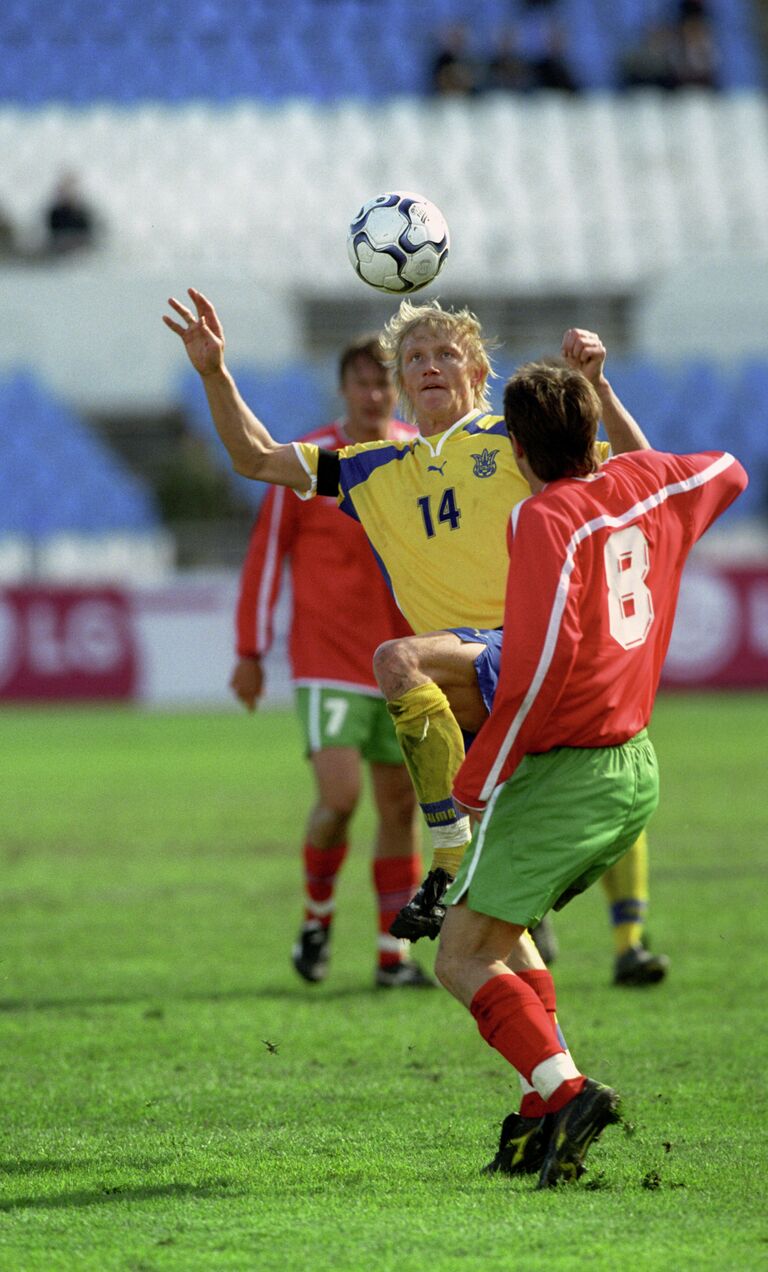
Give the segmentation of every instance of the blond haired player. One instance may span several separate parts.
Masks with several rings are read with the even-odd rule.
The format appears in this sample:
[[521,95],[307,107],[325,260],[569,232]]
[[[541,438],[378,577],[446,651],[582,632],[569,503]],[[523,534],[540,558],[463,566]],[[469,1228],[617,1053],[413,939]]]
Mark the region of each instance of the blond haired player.
[[[402,910],[391,930],[409,939],[436,935],[445,912],[441,897],[458,868],[470,837],[468,818],[456,815],[450,784],[464,757],[463,730],[474,735],[486,719],[497,677],[507,568],[502,548],[510,507],[531,493],[517,463],[502,419],[488,413],[487,383],[491,367],[479,322],[468,310],[446,311],[436,301],[415,307],[405,300],[384,333],[401,397],[420,433],[414,440],[363,443],[332,452],[310,444],[277,444],[241,397],[225,363],[223,330],[213,305],[194,288],[189,294],[196,313],[174,298],[169,302],[181,322],[165,314],[164,323],[184,341],[188,356],[202,378],[214,422],[236,470],[246,476],[290,487],[305,496],[336,495],[342,508],[362,523],[402,612],[418,637],[387,642],[377,651],[375,665],[433,842],[432,868],[412,903]],[[600,398],[603,422],[614,454],[648,446],[640,429],[617,398],[604,374],[605,348],[596,333],[571,328],[562,340],[563,359],[586,375]],[[638,976],[653,958],[639,943],[639,924],[631,925],[628,952]],[[539,969],[542,960],[530,944],[528,966]]]
[[[231,678],[231,689],[247,709],[253,711],[264,690],[263,658],[272,645],[274,611],[287,565],[291,584],[289,652],[296,703],[316,789],[302,844],[304,915],[292,953],[293,968],[309,983],[318,984],[328,976],[338,880],[347,856],[349,826],[360,798],[364,764],[368,769],[377,818],[371,874],[376,902],[377,987],[420,988],[435,984],[409,956],[408,943],[389,934],[389,925],[421,880],[420,833],[413,789],[385,704],[372,672],[372,655],[382,641],[410,633],[377,567],[362,527],[340,513],[333,498],[299,501],[283,486],[272,486],[255,521],[242,571],[236,618],[238,656]],[[348,344],[340,353],[337,376],[345,413],[301,440],[334,451],[354,442],[413,437],[414,429],[393,418],[396,391],[378,339],[368,336]]]

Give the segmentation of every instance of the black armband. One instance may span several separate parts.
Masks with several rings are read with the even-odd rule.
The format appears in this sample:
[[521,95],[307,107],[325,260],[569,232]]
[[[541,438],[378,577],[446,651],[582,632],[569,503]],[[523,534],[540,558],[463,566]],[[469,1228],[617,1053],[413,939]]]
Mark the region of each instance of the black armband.
[[316,494],[336,497],[339,491],[340,473],[340,460],[337,452],[320,448],[318,458]]

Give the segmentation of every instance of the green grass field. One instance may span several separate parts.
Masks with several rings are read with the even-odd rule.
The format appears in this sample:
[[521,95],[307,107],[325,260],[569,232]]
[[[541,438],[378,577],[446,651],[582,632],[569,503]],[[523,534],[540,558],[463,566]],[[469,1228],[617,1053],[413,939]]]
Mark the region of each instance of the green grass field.
[[579,1065],[623,1091],[627,1125],[609,1129],[592,1152],[584,1181],[552,1193],[536,1193],[532,1180],[486,1179],[477,1172],[494,1151],[499,1121],[517,1103],[517,1078],[480,1039],[471,1018],[443,992],[372,991],[374,906],[368,876],[371,811],[361,808],[340,895],[332,972],[326,985],[310,988],[297,979],[287,957],[300,913],[298,847],[311,789],[293,718],[288,714],[156,716],[125,710],[6,711],[0,716],[2,865],[0,1267],[4,1272],[312,1269],[316,1272],[551,1270],[753,1269],[768,1266],[768,1219],[765,1204],[765,847],[768,829],[766,697],[662,698],[653,725],[663,778],[662,805],[652,826],[652,942],[674,960],[668,984],[647,991],[619,990],[609,985],[613,951],[599,886],[558,916],[560,1017]]

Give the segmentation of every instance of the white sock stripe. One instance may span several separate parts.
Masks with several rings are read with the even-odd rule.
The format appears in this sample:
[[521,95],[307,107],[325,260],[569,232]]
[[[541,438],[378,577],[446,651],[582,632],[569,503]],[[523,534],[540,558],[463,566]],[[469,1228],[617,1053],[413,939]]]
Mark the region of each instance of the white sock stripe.
[[377,940],[377,948],[382,952],[398,954],[404,959],[406,955],[409,947],[409,942],[397,938],[385,933],[379,933]]
[[335,910],[335,900],[332,898],[324,902],[314,900],[310,897],[306,897],[305,900],[306,909],[315,915],[322,918],[332,915]]
[[434,849],[460,847],[470,842],[471,832],[469,817],[463,816],[454,823],[444,826],[428,827]]
[[531,1081],[538,1094],[546,1101],[551,1097],[563,1081],[581,1076],[569,1053],[561,1052],[545,1060],[535,1067],[531,1075]]

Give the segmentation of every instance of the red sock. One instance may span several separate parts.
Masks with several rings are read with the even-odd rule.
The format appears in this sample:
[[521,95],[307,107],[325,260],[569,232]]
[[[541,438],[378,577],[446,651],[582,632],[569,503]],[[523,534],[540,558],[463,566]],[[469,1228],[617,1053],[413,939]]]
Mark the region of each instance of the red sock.
[[[556,1014],[556,991],[551,973],[546,969],[527,969],[516,973],[538,996],[546,1010],[552,1025],[563,1047],[567,1046],[557,1023]],[[548,1111],[548,1105],[535,1090],[526,1092],[522,1095],[519,1111],[521,1116],[536,1118],[543,1116]]]
[[516,973],[538,996],[548,1013],[552,1015],[556,1012],[556,993],[552,974],[546,969],[526,969]]
[[410,899],[421,881],[421,857],[417,854],[401,857],[379,857],[374,859],[372,868],[378,908],[378,958],[380,967],[391,967],[401,962],[403,946],[401,942],[389,934],[389,927],[398,912]]
[[303,848],[304,885],[305,893],[305,921],[319,921],[323,927],[329,927],[334,914],[334,901],[333,897],[336,878],[347,853],[347,843],[335,845],[327,849],[320,849],[306,842]]
[[565,1050],[553,1030],[546,1008],[536,993],[521,977],[511,973],[491,977],[475,994],[470,1005],[470,1010],[475,1018],[481,1035],[492,1046],[530,1083],[531,1073],[543,1061]]
[[586,1077],[582,1075],[578,1077],[564,1080],[558,1087],[544,1106],[545,1112],[552,1113],[559,1111],[562,1107],[580,1093],[586,1083]]

